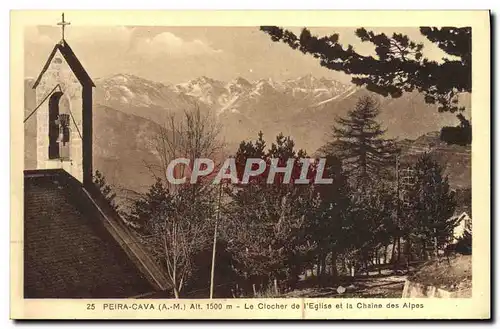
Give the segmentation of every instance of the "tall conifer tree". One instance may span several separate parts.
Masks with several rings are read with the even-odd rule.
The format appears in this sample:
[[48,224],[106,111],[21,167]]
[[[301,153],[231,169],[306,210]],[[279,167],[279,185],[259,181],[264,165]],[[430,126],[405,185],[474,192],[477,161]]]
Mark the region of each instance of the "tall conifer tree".
[[343,162],[343,166],[344,172],[350,176],[355,186],[361,187],[365,187],[379,177],[388,166],[393,163],[396,151],[393,140],[384,138],[385,131],[376,120],[379,113],[379,106],[375,99],[367,96],[359,99],[354,109],[348,112],[347,117],[337,119],[336,123],[333,128],[332,136],[332,140],[323,147],[322,151],[327,154],[336,154]]

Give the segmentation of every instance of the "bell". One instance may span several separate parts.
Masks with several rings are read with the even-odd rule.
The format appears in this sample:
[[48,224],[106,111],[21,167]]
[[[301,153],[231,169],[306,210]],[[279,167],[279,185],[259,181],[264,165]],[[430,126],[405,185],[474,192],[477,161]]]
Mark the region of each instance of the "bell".
[[56,141],[58,143],[64,142],[63,141],[64,137],[61,129],[60,128],[60,132]]
[[70,132],[70,130],[68,126],[64,126],[66,127],[63,127],[63,143],[65,143],[69,142]]
[[63,113],[58,115],[58,121],[61,126],[68,126],[69,124],[69,114]]
[[70,134],[69,127],[65,126],[60,126],[58,138],[57,138],[56,142],[61,143],[64,145],[68,142],[69,142],[69,136]]
[[59,143],[63,143],[64,146],[68,141],[69,143],[69,115],[67,114],[59,114],[57,119],[56,122],[59,126],[59,133],[58,137],[56,141]]

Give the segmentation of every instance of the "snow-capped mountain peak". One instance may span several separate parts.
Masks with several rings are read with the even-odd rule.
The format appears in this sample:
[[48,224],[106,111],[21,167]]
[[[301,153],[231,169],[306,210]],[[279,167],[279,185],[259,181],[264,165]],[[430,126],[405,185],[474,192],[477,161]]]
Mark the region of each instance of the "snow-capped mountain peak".
[[155,82],[130,74],[116,74],[106,78],[98,79],[97,83],[102,87],[99,92],[105,93],[102,98],[107,102],[124,106],[168,108],[170,110],[173,104],[190,104],[197,103],[208,108],[214,113],[218,115],[223,113],[254,114],[270,106],[280,111],[286,108],[293,112],[326,102],[332,101],[346,93],[349,87],[334,80],[319,78],[309,75],[283,81],[277,81],[271,78],[250,81],[242,77],[237,77],[230,81],[226,82],[203,76],[185,82],[170,86]]
[[231,94],[239,94],[249,90],[252,86],[252,84],[247,80],[241,77],[238,77],[227,83],[225,87],[227,91]]

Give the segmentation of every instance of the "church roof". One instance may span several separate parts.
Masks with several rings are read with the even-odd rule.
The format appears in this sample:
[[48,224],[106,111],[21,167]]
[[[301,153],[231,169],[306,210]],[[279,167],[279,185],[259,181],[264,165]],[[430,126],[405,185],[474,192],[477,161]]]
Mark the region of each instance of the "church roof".
[[25,171],[24,184],[24,298],[119,298],[153,296],[163,295],[168,287],[162,271],[143,249],[128,228],[110,211],[111,207],[106,208],[101,193],[100,198],[62,169]]
[[81,63],[78,59],[68,43],[64,39],[64,41],[55,45],[47,61],[38,77],[33,85],[33,89],[35,89],[41,80],[41,79],[48,68],[55,54],[59,50],[72,70],[79,81],[83,85],[89,85],[95,88],[95,85],[90,77],[83,67]]

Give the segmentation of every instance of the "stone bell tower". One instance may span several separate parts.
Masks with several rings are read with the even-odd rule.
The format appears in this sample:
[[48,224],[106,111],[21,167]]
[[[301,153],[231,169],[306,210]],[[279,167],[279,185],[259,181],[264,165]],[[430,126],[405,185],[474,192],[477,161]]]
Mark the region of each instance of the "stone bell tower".
[[71,23],[64,21],[64,13],[59,24],[62,28],[62,40],[55,45],[47,61],[33,86],[36,91],[36,103],[41,105],[37,111],[37,169],[47,169],[62,168],[85,185],[92,182],[92,109],[93,89],[95,85],[64,38],[64,28]]

